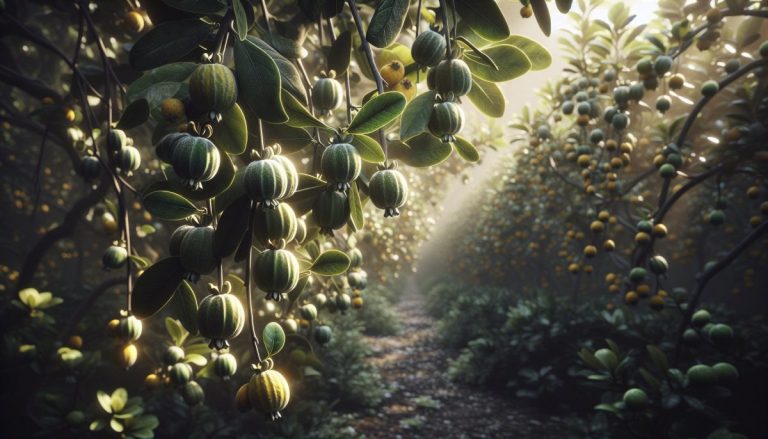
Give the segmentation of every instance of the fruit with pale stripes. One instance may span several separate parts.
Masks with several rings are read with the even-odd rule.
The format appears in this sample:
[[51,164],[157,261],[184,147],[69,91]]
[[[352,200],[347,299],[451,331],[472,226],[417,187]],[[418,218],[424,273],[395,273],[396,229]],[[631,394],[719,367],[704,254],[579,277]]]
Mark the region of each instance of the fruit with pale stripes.
[[406,203],[408,196],[408,186],[405,177],[398,171],[394,169],[384,169],[376,172],[371,178],[369,182],[369,192],[370,198],[376,207],[385,211],[385,217],[391,217],[400,215],[399,208]]
[[246,167],[243,176],[243,182],[246,193],[250,199],[262,205],[267,208],[275,208],[288,191],[289,185],[289,179],[285,167],[280,161],[269,158],[252,162]]
[[347,194],[343,192],[332,190],[325,190],[320,193],[315,201],[312,212],[314,220],[320,228],[322,233],[329,234],[345,225],[350,214],[349,200]]
[[344,98],[344,91],[342,85],[335,79],[331,77],[322,77],[317,79],[312,88],[312,102],[316,110],[322,115],[329,115],[332,111],[337,109],[342,105]]
[[200,335],[211,340],[209,345],[213,349],[223,349],[229,346],[228,340],[235,337],[241,333],[245,323],[245,310],[237,297],[232,294],[226,293],[220,294],[212,294],[203,299],[198,310],[198,326]]
[[126,247],[115,245],[111,245],[105,252],[102,257],[102,264],[105,269],[116,269],[122,267],[126,262],[128,257],[128,253]]
[[189,186],[195,189],[202,189],[202,182],[207,182],[214,178],[219,169],[221,161],[220,153],[214,144],[209,139],[188,135],[177,139],[173,144],[172,150],[171,161],[175,173]]
[[354,181],[360,174],[362,166],[361,158],[355,147],[348,143],[333,143],[324,149],[321,159],[321,167],[322,173],[328,183],[332,185],[338,190],[344,190],[349,187],[350,182]]
[[435,68],[435,83],[437,91],[445,98],[459,97],[468,94],[472,87],[472,74],[468,65],[463,61],[459,59],[442,60]]
[[253,229],[254,235],[257,241],[266,246],[270,245],[276,245],[281,239],[288,243],[296,237],[298,224],[293,208],[289,205],[285,203],[281,203],[277,208],[271,209],[261,207],[257,208],[254,214],[254,225]]
[[455,135],[462,130],[464,122],[464,113],[460,106],[456,103],[451,101],[447,101],[434,104],[428,125],[431,134],[441,139],[442,143],[455,142]]
[[[266,414],[271,420],[278,420],[281,416],[280,411],[286,407],[290,400],[290,388],[288,382],[279,371],[271,370],[258,371],[252,376],[247,386],[247,395],[249,403],[257,410]],[[238,406],[245,406],[244,402],[239,402]],[[238,400],[242,399],[239,391],[238,393]]]
[[446,42],[444,36],[437,32],[430,30],[426,30],[419,35],[414,41],[411,48],[411,55],[415,62],[421,66],[430,67],[437,65],[446,55]]
[[216,375],[226,380],[227,380],[236,373],[237,369],[237,361],[234,355],[230,353],[222,353],[215,358],[214,363],[214,371]]
[[214,240],[215,230],[211,226],[194,227],[185,233],[181,241],[179,252],[181,265],[187,271],[185,278],[193,282],[197,281],[200,275],[205,275],[211,273],[217,266],[220,260],[215,256],[214,245]]
[[266,293],[266,299],[278,301],[282,300],[282,295],[291,291],[298,283],[300,271],[298,260],[290,251],[282,249],[267,249],[254,257],[253,264],[253,271],[254,281],[257,287]]
[[220,113],[229,109],[236,103],[237,97],[237,82],[233,73],[227,66],[220,64],[202,64],[197,66],[195,70],[190,77],[189,84],[189,90],[190,96],[195,106],[206,111],[214,111]]

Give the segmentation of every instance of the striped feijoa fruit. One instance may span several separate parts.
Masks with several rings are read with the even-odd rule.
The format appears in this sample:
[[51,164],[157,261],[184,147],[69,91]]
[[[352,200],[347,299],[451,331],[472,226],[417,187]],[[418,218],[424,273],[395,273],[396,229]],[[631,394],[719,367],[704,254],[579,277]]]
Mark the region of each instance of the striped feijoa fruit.
[[253,408],[248,396],[248,383],[241,385],[236,393],[235,400],[235,405],[239,412],[246,412]]
[[408,197],[408,186],[405,177],[397,170],[391,168],[378,170],[370,179],[369,184],[369,197],[376,207],[385,211],[385,217],[399,216],[399,208],[403,206],[406,202]]
[[234,294],[225,293],[220,294],[212,294],[203,299],[198,309],[198,324],[200,335],[211,340],[209,346],[213,349],[223,349],[229,347],[228,339],[235,337],[241,333],[245,323],[245,312],[243,306]]
[[325,325],[320,325],[315,328],[313,334],[315,339],[319,344],[324,345],[330,342],[332,338],[332,330],[329,326]]
[[355,271],[350,271],[347,276],[347,279],[350,287],[354,290],[364,290],[367,285],[367,273],[363,270],[359,270]]
[[355,147],[348,143],[331,143],[323,152],[321,159],[321,170],[328,183],[332,184],[339,190],[344,190],[348,187],[350,182],[354,181],[360,174],[362,166],[361,158]]
[[331,234],[333,230],[339,229],[345,225],[350,215],[350,208],[348,196],[345,192],[330,190],[324,190],[318,196],[313,205],[312,214],[314,220],[320,228],[322,233]]
[[271,299],[277,301],[281,300],[282,294],[290,292],[297,284],[299,279],[300,267],[297,259],[290,251],[282,249],[267,249],[254,257],[253,264],[253,271],[254,281],[258,288],[266,292],[266,300]]
[[220,64],[199,64],[190,77],[189,84],[189,90],[190,96],[195,106],[206,111],[214,111],[220,113],[229,109],[236,103],[237,97],[237,85],[235,76],[227,66]]
[[182,266],[187,272],[185,278],[195,283],[200,275],[209,274],[215,269],[219,262],[214,251],[214,240],[215,230],[209,226],[196,227],[186,232],[183,237],[179,248],[180,262]]
[[105,269],[116,269],[123,266],[127,262],[128,253],[126,248],[122,246],[112,245],[105,252],[102,257],[102,264]]
[[119,129],[110,129],[107,134],[107,145],[111,151],[120,151],[124,147],[129,145],[128,138],[124,131]]
[[138,340],[141,335],[143,326],[141,321],[132,315],[121,318],[115,330],[116,335],[121,339],[127,341],[133,341]]
[[170,367],[168,373],[168,377],[172,385],[180,386],[185,384],[191,381],[193,373],[193,371],[190,365],[183,362],[179,362]]
[[203,402],[205,397],[203,388],[195,381],[191,381],[186,383],[182,389],[181,394],[185,402],[190,406],[194,406],[199,404]]
[[292,196],[298,190],[299,180],[299,174],[295,166],[291,160],[286,157],[282,155],[274,155],[272,159],[280,163],[283,167],[286,173],[287,178],[286,182],[287,182],[286,190],[284,194],[281,198],[285,199]]
[[284,197],[287,192],[289,184],[288,180],[288,175],[285,168],[281,162],[270,158],[267,158],[249,163],[245,170],[242,179],[246,193],[250,199],[268,208],[274,208],[279,204],[279,200]]
[[318,78],[312,88],[312,102],[315,108],[322,115],[329,115],[332,111],[337,109],[342,105],[344,98],[344,91],[340,82],[331,77],[322,77]]
[[428,125],[430,132],[444,143],[455,142],[455,135],[459,133],[463,127],[464,121],[464,113],[460,106],[456,103],[451,101],[439,102],[433,106],[432,111]]
[[137,170],[141,165],[141,156],[139,150],[132,146],[124,146],[118,153],[117,158],[118,166],[122,172],[128,175],[132,175],[133,171]]
[[435,85],[438,92],[445,97],[452,95],[458,97],[466,95],[471,90],[472,84],[472,76],[471,71],[468,66],[464,61],[458,59],[442,60],[435,68]]
[[173,156],[173,151],[177,142],[178,141],[183,138],[192,137],[189,133],[183,133],[176,132],[170,133],[162,137],[155,147],[155,152],[158,158],[162,161],[170,164]]
[[203,137],[189,136],[176,140],[173,149],[171,161],[175,173],[185,181],[187,185],[196,189],[202,188],[202,183],[211,180],[216,174],[220,166],[221,158],[220,153],[214,144],[210,140]]
[[253,228],[254,236],[258,241],[266,246],[271,240],[273,244],[278,243],[283,238],[287,244],[295,238],[297,231],[297,220],[294,212],[290,205],[286,203],[281,203],[277,208],[271,209],[260,207],[256,209],[254,217],[254,226]]
[[421,33],[414,41],[411,48],[411,55],[415,62],[424,67],[431,67],[436,65],[445,57],[446,51],[446,42],[444,37],[440,33],[430,30]]
[[185,235],[191,230],[196,227],[189,225],[182,225],[173,231],[170,237],[169,242],[169,254],[172,256],[179,256],[180,252],[181,243]]
[[288,382],[279,371],[271,370],[258,371],[252,376],[247,386],[247,393],[250,404],[257,410],[263,412],[272,420],[278,420],[281,416],[280,411],[286,407],[290,400],[290,388]]
[[297,229],[296,233],[295,238],[298,243],[303,243],[307,236],[307,230],[306,223],[302,218],[298,218],[300,219],[297,219]]
[[90,155],[86,155],[88,156],[83,157],[80,164],[80,173],[83,178],[87,180],[92,180],[96,178],[100,175],[101,169],[101,165],[97,157]]
[[363,255],[361,251],[357,248],[352,248],[348,253],[351,262],[350,264],[350,268],[358,268],[362,266],[363,260]]
[[214,371],[216,375],[226,380],[227,380],[236,373],[237,369],[237,361],[234,355],[230,353],[223,353],[218,355],[214,361]]

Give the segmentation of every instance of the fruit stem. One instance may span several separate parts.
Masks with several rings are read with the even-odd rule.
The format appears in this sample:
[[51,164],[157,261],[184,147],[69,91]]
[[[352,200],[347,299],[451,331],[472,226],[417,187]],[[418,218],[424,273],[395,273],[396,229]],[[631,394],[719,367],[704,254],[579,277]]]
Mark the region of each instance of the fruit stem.
[[446,42],[446,58],[450,61],[453,57],[453,53],[452,53],[450,33],[449,29],[447,11],[447,5],[445,0],[440,0],[441,19],[443,24],[443,31],[445,36]]
[[[384,93],[384,82],[375,62],[372,50],[367,40],[360,15],[355,0],[347,0],[349,6],[354,19],[357,31],[361,39],[361,45],[364,52],[372,74],[375,81],[378,93],[380,95]],[[378,130],[379,140],[383,147],[385,158],[385,164],[388,160],[388,146],[386,136],[383,129]]]
[[226,42],[230,27],[234,19],[234,16],[231,8],[226,10],[226,12],[221,21],[216,37],[215,42],[213,47],[214,49],[213,53],[221,55],[221,59],[223,62],[223,53],[226,48]]

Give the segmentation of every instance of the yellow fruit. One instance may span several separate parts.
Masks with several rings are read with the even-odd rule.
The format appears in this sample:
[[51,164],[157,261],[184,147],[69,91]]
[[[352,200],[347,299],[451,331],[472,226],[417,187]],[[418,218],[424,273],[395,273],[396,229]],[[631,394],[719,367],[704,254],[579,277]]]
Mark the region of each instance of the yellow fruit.
[[149,388],[154,388],[161,384],[163,382],[162,381],[159,376],[153,373],[151,373],[146,376],[144,381],[145,385]]
[[120,321],[117,319],[113,319],[108,322],[107,329],[107,334],[110,336],[116,336],[117,334],[118,329],[120,325]]
[[407,101],[411,101],[415,97],[417,93],[417,88],[415,84],[407,78],[405,78],[391,88],[392,91],[396,91],[401,93],[405,96]]
[[568,266],[568,268],[569,272],[573,274],[577,274],[580,270],[579,264],[573,263]]
[[66,110],[65,115],[65,120],[68,122],[74,122],[76,117],[75,111],[72,109],[70,108]]
[[604,224],[602,221],[596,220],[591,223],[590,228],[593,233],[599,233],[603,232],[604,228]]
[[685,83],[685,79],[683,75],[678,73],[678,74],[673,75],[669,78],[668,82],[670,89],[675,90],[681,89],[684,85]]
[[752,186],[748,188],[747,193],[748,197],[752,199],[757,199],[760,193],[760,188],[757,186]]
[[655,224],[652,229],[652,234],[654,237],[661,238],[666,237],[668,233],[668,231],[667,227],[663,224]]
[[120,354],[120,362],[123,367],[127,370],[136,363],[138,355],[138,351],[135,345],[129,343],[122,348]]
[[363,306],[363,298],[358,296],[352,299],[352,305],[354,309],[361,309]]
[[614,241],[609,239],[604,241],[603,246],[604,250],[609,252],[615,250],[615,246],[616,246]]
[[633,291],[630,291],[626,293],[625,298],[625,302],[630,305],[634,305],[638,302],[638,297],[637,293]]
[[135,11],[131,11],[126,15],[125,19],[132,31],[137,33],[142,31],[145,25],[145,21],[141,13]]
[[72,348],[77,349],[78,349],[82,348],[83,342],[82,337],[78,335],[74,335],[70,337],[69,337],[67,341],[67,345]]
[[241,412],[246,412],[252,408],[248,395],[248,384],[243,384],[238,390],[236,394],[235,401],[236,408]]
[[162,101],[160,110],[162,116],[166,121],[171,122],[175,122],[180,120],[185,117],[185,108],[184,103],[180,100],[176,98],[168,98]]
[[529,18],[533,15],[533,11],[531,6],[529,5],[525,5],[520,9],[520,13],[521,17],[525,19]]
[[396,85],[402,81],[405,75],[404,65],[398,61],[393,61],[381,67],[380,72],[382,78],[388,85],[392,86],[393,84]]
[[585,247],[583,252],[586,257],[590,258],[594,257],[597,253],[597,251],[596,247],[592,245],[589,245]]
[[647,284],[640,284],[636,287],[636,291],[639,296],[643,297],[647,296],[650,292],[650,286]]
[[280,413],[287,405],[290,399],[290,389],[287,381],[283,375],[279,372],[274,370],[268,370],[255,373],[251,378],[248,384],[247,389],[248,400],[256,409],[265,413],[273,420],[279,419],[281,417]]
[[644,232],[638,232],[635,236],[635,241],[637,244],[641,244],[641,245],[649,243],[651,239],[650,235]]

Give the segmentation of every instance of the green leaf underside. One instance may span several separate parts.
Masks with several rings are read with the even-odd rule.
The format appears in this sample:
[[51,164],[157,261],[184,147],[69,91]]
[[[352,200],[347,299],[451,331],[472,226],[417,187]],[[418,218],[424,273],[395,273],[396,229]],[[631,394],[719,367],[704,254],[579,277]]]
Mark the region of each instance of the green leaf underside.
[[472,71],[473,75],[490,82],[505,82],[516,78],[528,72],[531,68],[531,62],[522,50],[510,45],[497,45],[483,50],[484,53],[494,60],[498,67],[498,71],[489,65],[480,57],[471,53],[466,53],[464,59]]
[[145,195],[143,200],[144,206],[150,214],[160,219],[175,221],[185,219],[194,214],[201,212],[192,202],[177,193],[165,190],[156,190]]
[[494,0],[460,0],[456,2],[456,9],[462,19],[471,29],[484,38],[490,41],[499,41],[505,39],[510,35],[510,31],[507,22],[497,4]]
[[495,118],[499,118],[503,116],[505,111],[506,101],[502,91],[495,83],[483,80],[477,77],[473,77],[473,85],[467,96],[477,109],[488,116]]
[[150,317],[162,309],[169,301],[181,282],[185,270],[181,266],[179,257],[170,257],[157,262],[144,271],[137,279],[132,294],[131,303],[133,312],[136,317],[141,319]]
[[238,91],[241,99],[256,116],[268,122],[275,123],[283,123],[289,120],[281,101],[281,77],[276,64],[268,54],[248,39],[241,41],[235,41],[234,47],[235,69],[238,82]]
[[195,18],[161,23],[142,36],[134,45],[129,54],[129,61],[132,67],[137,70],[149,70],[180,59],[191,52],[205,39],[212,29],[212,25]]
[[378,4],[370,21],[366,35],[366,39],[373,45],[380,48],[384,48],[392,44],[399,34],[401,30],[409,8],[409,0],[382,0]]
[[422,133],[427,131],[429,120],[431,116],[436,94],[436,91],[429,91],[419,95],[410,102],[405,108],[401,117],[400,134],[400,139],[406,141]]
[[402,112],[406,104],[406,100],[404,95],[398,92],[386,92],[369,100],[361,109],[354,118],[348,129],[351,134],[367,134],[382,128],[397,118]]
[[347,254],[338,250],[332,249],[324,252],[317,257],[310,268],[313,273],[323,276],[334,276],[344,273],[349,267],[351,262]]

